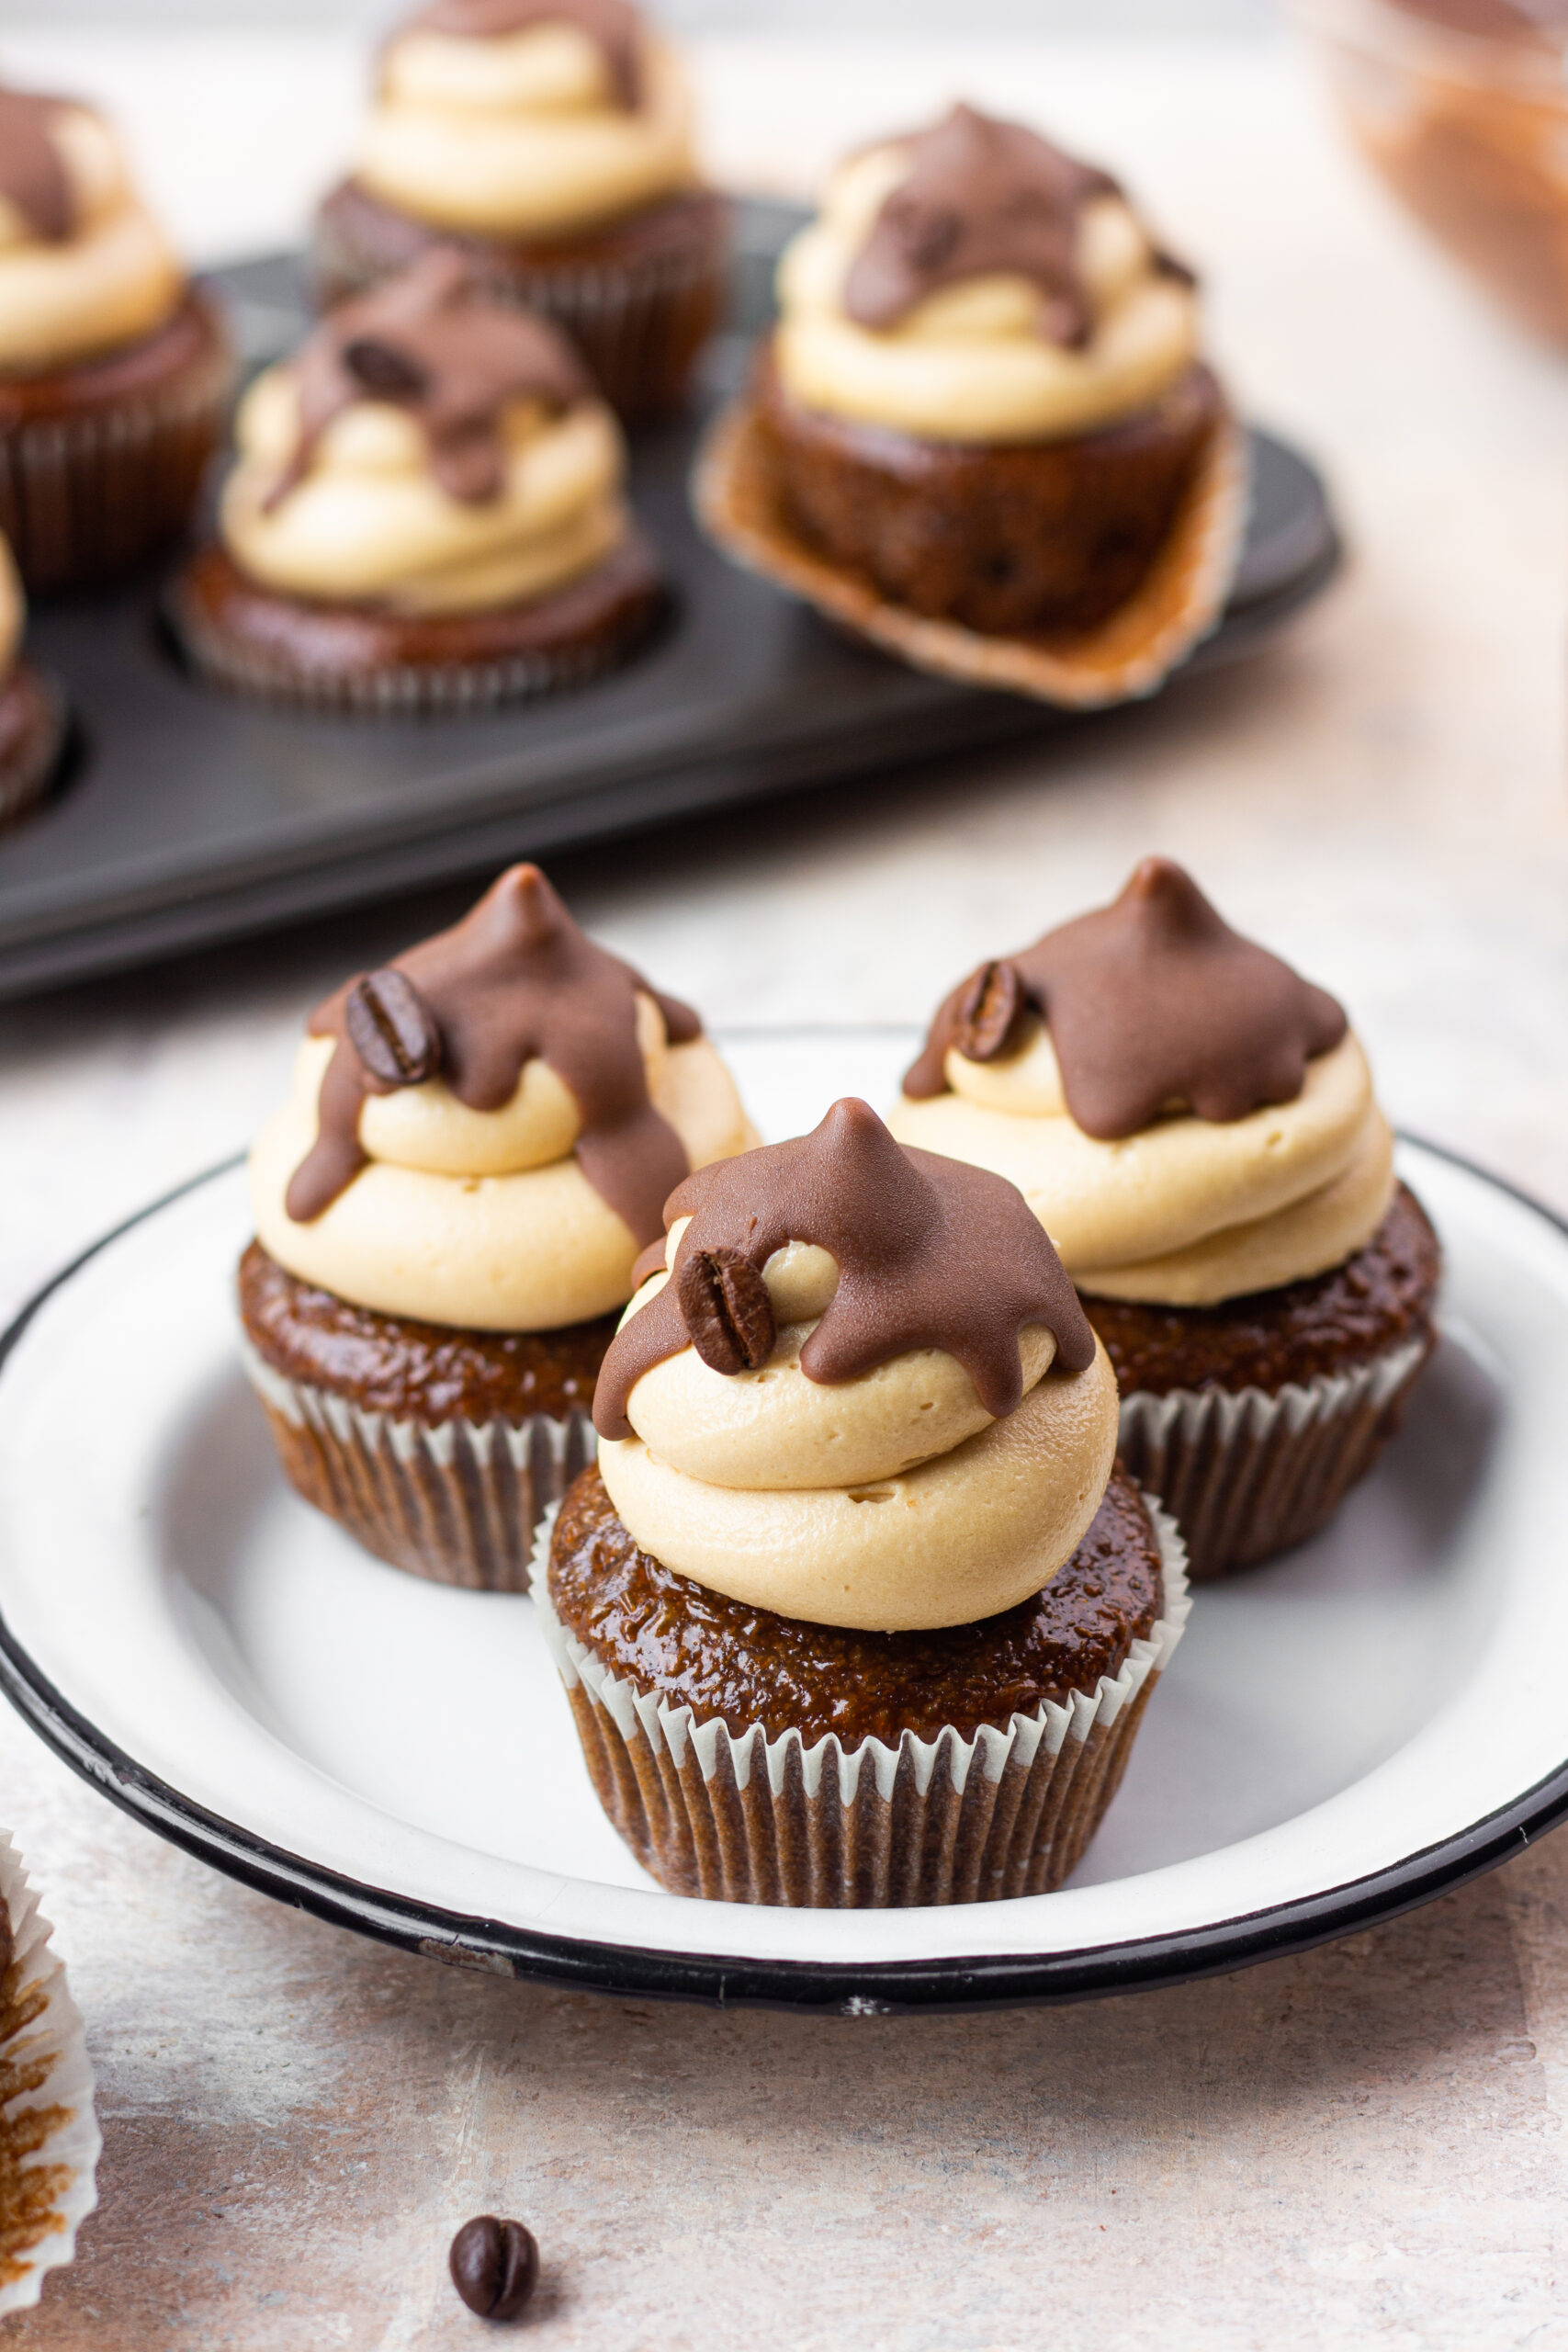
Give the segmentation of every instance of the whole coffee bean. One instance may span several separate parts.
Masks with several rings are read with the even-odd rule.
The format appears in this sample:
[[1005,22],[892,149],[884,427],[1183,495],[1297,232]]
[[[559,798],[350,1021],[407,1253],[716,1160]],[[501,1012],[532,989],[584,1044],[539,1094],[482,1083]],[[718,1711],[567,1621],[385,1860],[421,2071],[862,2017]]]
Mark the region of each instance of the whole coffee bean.
[[536,2241],[525,2227],[514,2220],[482,2215],[469,2221],[454,2235],[449,2253],[449,2270],[457,2293],[468,2307],[481,2317],[505,2322],[518,2316],[536,2286],[539,2260]]
[[1006,1046],[1021,1006],[1022,998],[1016,968],[1007,960],[996,960],[980,967],[966,985],[957,1009],[953,1044],[966,1059],[984,1063],[998,1057]]
[[428,373],[417,359],[396,345],[375,337],[361,336],[351,340],[340,354],[343,367],[366,390],[380,398],[400,401],[418,401],[431,388]]
[[760,1367],[772,1352],[777,1332],[772,1301],[763,1277],[745,1256],[730,1248],[720,1247],[694,1252],[685,1258],[678,1277],[676,1296],[695,1351],[708,1366],[728,1375]]
[[348,1036],[366,1070],[390,1086],[414,1085],[434,1075],[442,1064],[442,1039],[434,1017],[413,985],[397,967],[387,967],[364,976],[350,991],[344,1007],[344,1023]]

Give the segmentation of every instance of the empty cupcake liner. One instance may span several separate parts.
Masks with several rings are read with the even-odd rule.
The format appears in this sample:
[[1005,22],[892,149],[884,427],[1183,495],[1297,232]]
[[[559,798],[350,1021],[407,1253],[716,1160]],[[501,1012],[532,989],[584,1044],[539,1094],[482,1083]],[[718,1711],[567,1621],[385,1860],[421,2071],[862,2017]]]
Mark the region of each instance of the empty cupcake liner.
[[366,1409],[320,1385],[292,1380],[267,1364],[246,1340],[241,1342],[245,1369],[265,1409],[285,1472],[300,1497],[344,1527],[367,1551],[392,1566],[441,1583],[473,1589],[520,1593],[528,1590],[534,1534],[541,1517],[596,1454],[597,1436],[586,1412],[575,1410],[563,1418],[536,1413],[519,1422],[455,1419],[432,1424]]
[[719,416],[699,453],[692,491],[698,519],[714,541],[736,560],[807,600],[829,618],[919,670],[1076,709],[1099,707],[1148,695],[1220,623],[1243,546],[1250,500],[1250,451],[1246,434],[1228,417],[1214,434],[1167,542],[1134,594],[1092,631],[1060,639],[990,637],[886,601],[867,577],[840,569],[798,537],[783,510],[761,420],[752,403],[743,399]]
[[874,1736],[847,1751],[834,1734],[807,1747],[797,1731],[771,1739],[758,1722],[738,1735],[617,1677],[560,1623],[547,1591],[547,1555],[556,1512],[549,1512],[537,1539],[534,1595],[541,1627],[563,1679],[592,1783],[607,1815],[640,1861],[670,1892],[712,1899],[810,1907],[890,1907],[1007,1899],[1056,1889],[1080,1860],[1118,1789],[1145,1702],[1182,1634],[1190,1607],[1181,1534],[1150,1497],[1165,1578],[1165,1610],[1147,1637],[1134,1642],[1118,1676],[969,1738],[948,1725],[929,1741],[906,1731],[896,1748]]
[[1325,1375],[1270,1393],[1258,1389],[1133,1393],[1122,1400],[1119,1451],[1129,1474],[1156,1495],[1182,1528],[1191,1580],[1201,1582],[1259,1564],[1303,1541],[1324,1526],[1396,1429],[1404,1399],[1431,1351],[1434,1338],[1428,1332],[1346,1374]]
[[69,1991],[62,1964],[50,1948],[51,1931],[9,1835],[0,1832],[0,1895],[12,1928],[12,1960],[0,1981],[0,2318],[38,2303],[47,2272],[73,2261],[79,2227],[96,2206],[96,2166],[101,2149],[83,2019]]

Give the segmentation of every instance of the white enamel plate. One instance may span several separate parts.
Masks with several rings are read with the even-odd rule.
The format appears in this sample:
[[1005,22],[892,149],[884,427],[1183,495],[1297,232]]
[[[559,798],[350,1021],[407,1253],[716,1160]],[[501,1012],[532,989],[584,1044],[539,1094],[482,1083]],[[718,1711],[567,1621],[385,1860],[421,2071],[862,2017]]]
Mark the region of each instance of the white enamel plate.
[[[220,1170],[109,1236],[30,1305],[0,1344],[0,1680],[39,1732],[106,1795],[222,1870],[333,1920],[458,1963],[642,1994],[872,2010],[1085,1996],[1243,1964],[1386,1917],[1493,1864],[1568,1813],[1568,1504],[1559,1464],[1568,1413],[1568,1232],[1545,1211],[1433,1148],[1405,1144],[1401,1163],[1440,1229],[1449,1257],[1445,1340],[1394,1444],[1327,1535],[1265,1571],[1200,1591],[1187,1635],[1150,1706],[1122,1788],[1084,1865],[1058,1894],[997,1904],[903,1911],[800,1912],[673,1898],[642,1873],[599,1811],[527,1600],[451,1591],[382,1566],[291,1495],[239,1367],[231,1277],[250,1229],[243,1171]],[[899,1031],[740,1035],[722,1041],[765,1135],[798,1133],[841,1092],[888,1101],[914,1039]]]

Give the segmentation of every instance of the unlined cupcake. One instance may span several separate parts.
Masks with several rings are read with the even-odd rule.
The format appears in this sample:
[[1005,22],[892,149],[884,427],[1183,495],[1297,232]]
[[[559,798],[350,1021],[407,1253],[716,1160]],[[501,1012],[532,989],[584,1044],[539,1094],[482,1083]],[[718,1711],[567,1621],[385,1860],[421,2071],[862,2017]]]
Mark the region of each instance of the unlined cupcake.
[[1070,704],[1093,705],[1151,690],[1219,619],[1246,526],[1246,447],[1202,354],[1193,277],[1161,248],[1108,174],[1070,158],[1031,130],[959,107],[935,126],[851,156],[829,182],[819,219],[792,243],[779,267],[780,324],[762,348],[750,392],[717,425],[698,468],[698,510],[721,547],[915,665]]
[[660,993],[581,932],[537,868],[524,864],[504,873],[460,923],[344,987],[311,1015],[290,1100],[259,1137],[250,1162],[257,1234],[239,1270],[247,1365],[265,1408],[285,1470],[299,1492],[390,1564],[452,1585],[525,1590],[535,1522],[594,1451],[589,1404],[639,1251],[662,1231],[663,1199],[691,1170],[754,1143],[732,1079],[691,1009]]
[[25,600],[9,549],[0,537],[0,829],[26,814],[44,797],[57,772],[65,731],[65,707],[58,688],[19,654],[25,620]]
[[986,1171],[899,1147],[864,1102],[837,1102],[813,1135],[696,1172],[666,1203],[670,1231],[606,1357],[594,1400],[600,1454],[563,1501],[535,1594],[602,1804],[639,1860],[671,1891],[743,1902],[836,1906],[952,1903],[1040,1893],[1059,1884],[1083,1853],[1117,1787],[1148,1692],[1177,1640],[1186,1608],[1180,1540],[1116,1467],[1115,1381],[1050,1243],[1014,1188]]
[[497,295],[550,318],[574,338],[605,396],[624,417],[647,417],[677,404],[720,311],[728,251],[728,209],[721,196],[703,185],[694,152],[691,100],[679,60],[625,0],[434,0],[399,27],[381,53],[378,91],[353,175],[327,197],[318,215],[313,261],[319,294],[330,305],[399,270],[435,242],[457,242]]
[[237,420],[239,459],[223,491],[218,537],[187,564],[170,593],[169,616],[193,663],[211,680],[243,693],[330,711],[378,715],[465,711],[585,684],[623,662],[650,635],[665,603],[658,561],[625,503],[626,454],[619,428],[570,345],[547,322],[490,299],[460,254],[440,250],[321,323],[292,359],[267,371],[249,390]]
[[1147,858],[1115,901],[969,975],[942,1005],[890,1121],[899,1138],[995,1170],[1015,1182],[1051,1234],[1117,1373],[1123,1460],[1180,1522],[1194,1578],[1220,1576],[1273,1556],[1319,1530],[1376,1459],[1434,1345],[1441,1251],[1420,1204],[1394,1174],[1392,1134],[1376,1102],[1365,1055],[1337,1001],[1227,926],[1179,865]]
[[103,116],[77,101],[0,89],[0,526],[31,591],[90,585],[133,570],[175,537],[190,519],[207,466],[220,443],[234,372],[227,334],[214,304],[190,284],[133,186],[118,140]]

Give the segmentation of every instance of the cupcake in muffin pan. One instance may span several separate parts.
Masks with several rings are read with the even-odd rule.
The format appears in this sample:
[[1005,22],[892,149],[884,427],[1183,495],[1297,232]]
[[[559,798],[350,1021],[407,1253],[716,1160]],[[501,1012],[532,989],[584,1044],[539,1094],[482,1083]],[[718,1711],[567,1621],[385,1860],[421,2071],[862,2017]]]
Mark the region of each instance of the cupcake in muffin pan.
[[239,1270],[247,1359],[288,1476],[299,1492],[391,1564],[453,1585],[525,1590],[535,1521],[594,1449],[587,1408],[639,1250],[662,1230],[662,1201],[689,1170],[755,1142],[732,1080],[691,1009],[658,992],[578,929],[538,869],[522,865],[504,873],[462,922],[347,984],[311,1015],[290,1099],[258,1138],[251,1162],[257,1235]]
[[99,112],[76,101],[0,88],[0,523],[28,589],[38,591],[91,585],[123,574],[154,554],[187,524],[209,462],[220,446],[234,373],[228,335],[218,311],[187,279],[133,186],[117,137]]
[[1201,351],[1193,277],[1158,245],[1108,174],[1073,160],[1030,130],[959,107],[936,126],[852,156],[829,183],[819,218],[789,246],[779,267],[780,324],[761,351],[750,393],[717,426],[698,469],[698,508],[721,547],[919,666],[1085,706],[1150,690],[1219,619],[1239,550],[1247,509],[1243,443]]
[[948,1903],[1036,1893],[1059,1884],[1084,1850],[1117,1786],[1142,1710],[1186,1613],[1180,1540],[1116,1467],[1115,1377],[1047,1238],[1013,1186],[984,1170],[899,1147],[865,1103],[847,1098],[809,1136],[695,1172],[667,1202],[668,1232],[606,1357],[594,1400],[600,1456],[566,1494],[535,1591],[600,1801],[637,1857],[671,1891],[734,1900],[830,1906]]
[[24,816],[45,797],[58,771],[65,730],[65,707],[57,686],[20,655],[26,605],[9,548],[0,537],[0,829]]
[[1364,1052],[1335,1000],[1228,927],[1179,865],[1153,857],[1138,866],[1118,900],[970,975],[942,1003],[890,1121],[900,1139],[989,1167],[1015,1181],[1052,1236],[1118,1374],[1123,1459],[1179,1520],[1196,1579],[1266,1560],[1318,1530],[1377,1456],[1433,1346],[1441,1252],[1426,1214],[1393,1172],[1392,1134],[1376,1103]]
[[437,250],[378,291],[334,311],[290,360],[265,372],[249,390],[238,417],[239,459],[223,491],[218,537],[194,557],[170,590],[169,616],[195,667],[218,683],[251,695],[329,710],[369,715],[464,711],[586,683],[626,659],[657,623],[665,597],[655,555],[628,514],[621,432],[572,348],[549,322],[491,300],[460,254]]
[[606,397],[625,417],[650,416],[678,403],[720,309],[728,244],[725,199],[703,184],[694,153],[691,102],[679,60],[624,0],[435,0],[397,28],[382,52],[378,90],[354,174],[326,198],[318,216],[312,261],[319,297],[329,305],[397,271],[437,241],[457,241],[497,295],[550,317],[575,340]]

